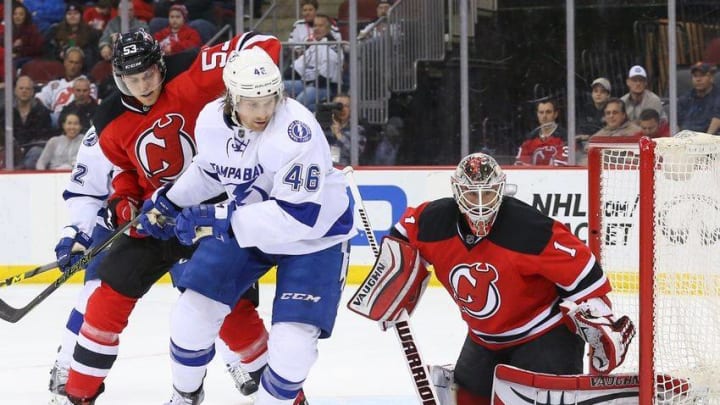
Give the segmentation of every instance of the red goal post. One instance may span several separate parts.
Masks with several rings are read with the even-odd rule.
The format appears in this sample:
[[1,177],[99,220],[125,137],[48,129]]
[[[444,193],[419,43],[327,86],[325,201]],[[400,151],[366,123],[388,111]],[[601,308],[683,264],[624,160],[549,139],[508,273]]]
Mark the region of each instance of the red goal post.
[[684,131],[673,137],[652,139],[644,138],[594,137],[590,140],[588,154],[589,197],[588,206],[588,243],[612,281],[614,291],[611,295],[616,314],[628,314],[638,326],[638,337],[632,344],[625,362],[617,372],[638,372],[640,377],[640,404],[687,403],[720,404],[720,136]]

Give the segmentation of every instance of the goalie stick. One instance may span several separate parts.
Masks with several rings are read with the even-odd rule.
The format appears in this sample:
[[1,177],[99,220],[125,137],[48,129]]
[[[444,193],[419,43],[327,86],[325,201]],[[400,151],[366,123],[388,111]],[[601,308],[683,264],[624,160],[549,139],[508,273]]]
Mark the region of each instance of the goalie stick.
[[8,286],[14,284],[56,268],[58,268],[58,263],[57,261],[41,266],[37,267],[32,270],[19,274],[13,276],[0,281],[0,287]]
[[92,259],[104,250],[115,240],[122,234],[136,224],[139,217],[135,217],[134,219],[115,231],[102,243],[94,247],[54,281],[39,294],[23,307],[17,308],[11,306],[4,301],[0,299],[0,319],[13,323],[15,323],[21,319],[34,308],[48,297],[77,272],[85,268]]
[[[412,377],[416,392],[421,404],[426,405],[437,405],[438,403],[436,396],[429,378],[428,368],[425,366],[411,329],[407,313],[404,309],[397,321],[391,324],[383,323],[381,326],[384,331],[393,326],[398,339],[402,348],[408,369]],[[342,170],[345,175],[353,198],[355,202],[355,206],[362,223],[363,230],[375,257],[379,255],[379,246],[376,239],[365,208],[363,202],[359,189],[354,179],[353,173],[354,169],[350,166],[347,166]]]

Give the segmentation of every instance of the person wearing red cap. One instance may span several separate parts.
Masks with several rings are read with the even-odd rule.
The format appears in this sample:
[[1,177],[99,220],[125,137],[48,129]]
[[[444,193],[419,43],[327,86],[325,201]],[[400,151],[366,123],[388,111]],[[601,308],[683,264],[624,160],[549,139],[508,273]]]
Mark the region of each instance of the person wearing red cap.
[[184,50],[201,46],[201,39],[198,32],[187,24],[188,20],[188,13],[187,9],[184,5],[176,4],[171,6],[168,15],[168,26],[154,34],[155,39],[159,42],[164,53],[168,55],[180,52]]

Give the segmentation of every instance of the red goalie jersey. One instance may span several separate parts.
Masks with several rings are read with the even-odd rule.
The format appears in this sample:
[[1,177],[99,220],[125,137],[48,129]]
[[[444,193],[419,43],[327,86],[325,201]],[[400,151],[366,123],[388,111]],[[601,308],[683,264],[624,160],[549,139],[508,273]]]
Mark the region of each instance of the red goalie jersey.
[[532,207],[514,198],[506,196],[489,235],[481,239],[473,235],[453,198],[447,198],[424,203],[416,208],[408,208],[392,231],[392,235],[405,239],[418,248],[421,258],[433,266],[437,277],[457,304],[473,341],[491,350],[495,350],[520,344],[536,338],[563,322],[563,316],[558,306],[561,300],[581,301],[606,295],[611,289],[609,281],[587,246],[571,234],[564,225],[544,215]]
[[278,63],[281,45],[277,38],[249,32],[216,46],[202,48],[199,53],[183,53],[166,57],[167,73],[161,94],[156,103],[149,108],[145,108],[133,98],[118,93],[103,101],[95,118],[95,125],[103,152],[120,171],[113,180],[114,197],[129,197],[137,202],[150,197],[153,191],[165,183],[174,181],[189,165],[196,151],[194,136],[196,118],[202,108],[209,102],[221,96],[225,88],[221,73],[231,51],[259,46],[263,49]]

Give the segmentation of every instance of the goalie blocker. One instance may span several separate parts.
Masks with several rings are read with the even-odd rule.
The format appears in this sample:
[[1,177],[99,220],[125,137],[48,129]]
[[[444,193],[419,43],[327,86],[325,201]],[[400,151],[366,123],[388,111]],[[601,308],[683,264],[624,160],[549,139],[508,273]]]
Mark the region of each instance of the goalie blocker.
[[430,274],[422,263],[417,249],[406,242],[389,236],[383,238],[378,257],[370,272],[348,303],[349,309],[369,319],[381,322],[384,329],[386,323],[392,323],[400,319],[401,315],[405,309],[408,315],[412,314],[429,281]]

